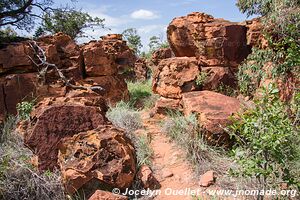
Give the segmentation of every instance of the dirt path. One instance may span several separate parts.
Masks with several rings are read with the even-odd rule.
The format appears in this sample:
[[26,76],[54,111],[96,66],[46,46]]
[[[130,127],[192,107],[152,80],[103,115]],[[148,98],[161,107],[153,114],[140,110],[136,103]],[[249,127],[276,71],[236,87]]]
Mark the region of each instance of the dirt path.
[[155,118],[150,118],[148,113],[143,113],[142,118],[147,133],[151,138],[151,146],[154,152],[153,159],[153,164],[152,168],[156,177],[161,185],[160,192],[161,190],[161,194],[154,199],[161,200],[181,200],[196,199],[186,191],[187,195],[169,195],[172,191],[174,192],[185,191],[189,188],[193,190],[201,189],[198,185],[199,178],[195,176],[191,167],[188,162],[185,158],[186,154],[178,145],[171,141],[169,139],[161,130],[159,126],[160,120]]

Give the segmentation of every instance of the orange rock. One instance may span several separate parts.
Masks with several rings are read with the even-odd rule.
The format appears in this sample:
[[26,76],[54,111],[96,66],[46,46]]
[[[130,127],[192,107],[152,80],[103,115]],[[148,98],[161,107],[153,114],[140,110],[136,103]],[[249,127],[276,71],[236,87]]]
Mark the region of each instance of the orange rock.
[[76,134],[80,132],[94,129],[99,126],[106,123],[105,113],[104,110],[106,110],[105,101],[100,97],[81,97],[67,98],[61,97],[63,98],[47,98],[38,104],[36,109],[31,114],[32,121],[24,134],[24,142],[39,158],[39,169],[41,170],[54,169],[57,165],[58,145],[62,138]]
[[205,173],[206,174],[201,175],[200,180],[199,182],[200,186],[206,187],[210,187],[209,186],[214,184],[216,180],[216,173],[213,171],[209,171]]
[[153,52],[151,59],[152,63],[157,66],[161,60],[173,57],[173,53],[171,49],[172,48],[161,48]]
[[125,81],[123,77],[119,75],[114,75],[116,76],[108,76],[90,77],[85,79],[84,82],[94,86],[101,86],[105,90],[101,92],[101,96],[102,96],[107,100],[108,104],[113,105],[122,100],[124,101],[128,101],[129,99],[129,93],[126,82]]
[[185,115],[189,115],[193,113],[197,113],[199,123],[203,130],[204,137],[210,144],[215,145],[228,145],[230,141],[229,135],[223,129],[231,123],[231,119],[229,118],[241,110],[241,106],[239,101],[235,98],[226,96],[215,92],[207,91],[198,91],[194,92],[184,93],[182,98],[184,113]]
[[26,42],[21,42],[19,43],[11,44],[7,46],[4,48],[0,49],[0,75],[1,75],[8,72],[12,73],[21,72],[26,73],[31,72],[36,70],[28,56],[34,57],[33,56],[33,51]]
[[249,53],[249,50],[246,43],[246,27],[237,23],[230,22],[223,19],[215,19],[211,16],[203,13],[195,12],[183,17],[176,18],[169,24],[167,32],[168,39],[171,48],[175,54],[175,56],[181,57],[185,56],[192,57],[196,57],[205,62],[207,66],[224,66],[237,67]]
[[141,81],[145,81],[147,78],[149,70],[150,70],[147,65],[147,60],[143,58],[139,58],[136,62],[134,68],[135,75],[137,80]]
[[141,183],[143,188],[146,189],[150,189],[152,190],[160,188],[160,184],[159,183],[155,177],[151,169],[146,165],[142,165],[139,170],[137,174],[137,177]]
[[260,18],[255,18],[242,23],[240,23],[247,27],[247,44],[251,46],[251,47],[255,47],[264,49],[268,47],[268,40],[264,37],[262,32],[263,28]]
[[174,99],[161,97],[156,101],[155,106],[152,110],[153,114],[161,114],[165,115],[169,113],[167,112],[174,111],[180,111],[182,112],[183,108],[182,110],[181,100],[179,99]]
[[235,77],[232,71],[229,67],[202,67],[201,69],[201,73],[205,73],[207,76],[205,80],[202,85],[202,89],[205,90],[216,90],[221,84],[235,88],[237,87],[237,82]]
[[81,188],[88,192],[92,188],[97,188],[96,186],[109,189],[116,188],[124,189],[130,187],[134,179],[136,171],[136,164],[135,151],[131,142],[125,135],[123,131],[115,128],[109,125],[104,126],[99,126],[97,129],[85,132],[82,132],[72,137],[66,138],[62,141],[59,150],[59,164],[62,172],[63,180],[66,186],[67,191],[72,194],[72,193]]
[[114,194],[110,192],[100,190],[96,190],[96,192],[88,199],[91,200],[128,200],[128,197]]
[[161,61],[153,75],[153,82],[152,86],[153,92],[158,94],[164,97],[171,98],[176,98],[178,99],[182,97],[182,93],[196,90],[197,88],[195,81],[197,77],[200,72],[199,67],[197,61],[194,57],[189,58],[187,57],[177,57],[173,58],[165,59]]

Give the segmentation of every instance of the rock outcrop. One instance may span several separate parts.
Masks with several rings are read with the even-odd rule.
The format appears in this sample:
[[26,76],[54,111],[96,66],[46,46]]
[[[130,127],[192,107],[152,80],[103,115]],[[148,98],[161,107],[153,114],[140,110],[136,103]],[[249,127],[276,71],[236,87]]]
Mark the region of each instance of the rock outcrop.
[[58,145],[62,139],[68,136],[72,136],[80,132],[91,130],[97,128],[97,127],[106,123],[105,112],[107,110],[105,100],[96,94],[91,93],[90,96],[86,95],[83,97],[75,97],[47,98],[38,104],[36,108],[31,115],[31,123],[25,128],[24,139],[25,144],[38,156],[38,166],[40,170],[45,170],[49,169],[52,170],[57,167]]
[[147,60],[143,58],[139,58],[136,62],[134,68],[135,76],[137,80],[141,81],[145,81],[148,77],[149,70],[150,70],[147,65],[148,65]]
[[134,179],[136,171],[136,167],[135,152],[133,146],[130,141],[125,135],[123,131],[115,128],[110,125],[106,125],[104,126],[99,126],[97,129],[77,134],[72,137],[66,138],[62,141],[59,150],[59,164],[61,168],[64,182],[66,184],[66,188],[69,193],[73,193],[79,189],[84,189],[85,192],[94,191],[97,189],[110,190],[114,188],[124,189],[129,187],[132,183]]
[[260,20],[260,18],[254,18],[254,19],[246,21],[240,24],[247,27],[247,45],[249,45],[251,47],[261,48],[264,49],[268,47],[268,43],[267,39],[263,36],[262,29],[263,31],[263,26]]
[[168,40],[176,57],[197,57],[197,59],[202,61],[205,66],[214,66],[237,67],[240,62],[249,54],[249,50],[247,46],[246,36],[247,30],[245,26],[241,25],[221,19],[216,19],[209,15],[202,13],[195,12],[185,16],[176,18],[169,24],[167,32]]
[[151,59],[151,62],[156,66],[158,65],[161,60],[173,57],[173,53],[171,48],[161,48],[153,52]]
[[169,98],[181,98],[183,92],[187,92],[196,90],[197,88],[195,81],[197,77],[200,72],[197,60],[193,57],[190,58],[186,57],[176,57],[174,58],[165,59],[161,61],[153,75],[153,81],[152,86],[154,92],[164,97]]
[[[91,42],[80,48],[70,37],[62,33],[59,33],[52,36],[45,36],[36,40],[37,44],[44,50],[48,62],[56,65],[70,82],[75,85],[83,84],[87,87],[92,86],[100,86],[105,89],[98,94],[106,99],[112,105],[121,100],[128,100],[129,98],[127,86],[123,77],[118,74],[130,67],[133,69],[136,58],[133,52],[122,39],[122,36],[114,34],[102,37],[102,40]],[[30,41],[22,41],[24,42],[14,43],[1,47],[0,52],[0,114],[0,120],[3,120],[7,114],[16,114],[16,104],[22,101],[36,99],[41,100],[46,97],[62,97],[67,95],[71,88],[67,88],[54,68],[49,67],[44,78],[39,72],[42,68],[34,65],[33,61],[38,62],[35,56],[35,51],[30,45]]]
[[230,138],[228,134],[224,130],[224,128],[232,123],[230,118],[236,114],[241,110],[241,105],[239,101],[235,98],[226,96],[215,92],[209,91],[198,91],[194,92],[184,93],[182,98],[183,110],[185,115],[196,114],[199,122],[203,130],[204,138],[212,145],[230,145]]

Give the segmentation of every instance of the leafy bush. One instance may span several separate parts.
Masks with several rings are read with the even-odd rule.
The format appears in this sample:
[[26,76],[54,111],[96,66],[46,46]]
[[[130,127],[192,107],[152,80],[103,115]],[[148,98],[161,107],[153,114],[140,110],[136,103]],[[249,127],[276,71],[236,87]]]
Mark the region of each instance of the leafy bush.
[[16,118],[10,117],[5,123],[3,132],[5,132],[6,137],[1,139],[0,148],[0,199],[14,200],[17,199],[36,199],[55,200],[59,200],[66,199],[66,195],[64,193],[62,184],[58,173],[45,174],[41,174],[31,165],[30,160],[33,155],[32,152],[23,145],[23,140],[20,135],[21,134],[15,132],[14,130],[16,123]]
[[294,165],[300,161],[300,153],[298,145],[300,141],[299,129],[297,130],[294,126],[286,111],[284,104],[278,100],[277,94],[278,90],[270,86],[265,92],[265,97],[256,103],[256,108],[241,115],[239,120],[234,123],[230,128],[232,131],[237,143],[232,152],[237,163],[239,163],[241,167],[234,174],[246,177],[255,177],[259,182],[264,190],[280,186],[280,183],[286,183],[290,186],[298,186],[299,188],[300,179],[298,168],[294,170]]
[[30,115],[31,112],[34,106],[34,102],[33,101],[31,102],[23,101],[25,102],[18,103],[16,107],[17,108],[18,116],[19,116],[21,120],[25,120],[29,119]]

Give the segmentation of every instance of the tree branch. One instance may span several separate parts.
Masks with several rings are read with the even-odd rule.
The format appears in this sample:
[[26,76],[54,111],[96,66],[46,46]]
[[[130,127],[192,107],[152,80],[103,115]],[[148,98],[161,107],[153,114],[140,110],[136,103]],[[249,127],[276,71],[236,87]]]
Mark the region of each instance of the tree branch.
[[33,58],[29,56],[28,56],[31,61],[38,67],[40,68],[42,65],[43,69],[39,71],[39,77],[40,75],[43,79],[44,84],[45,82],[45,77],[47,72],[49,68],[54,68],[58,74],[60,78],[64,83],[66,86],[71,88],[74,89],[91,90],[95,92],[100,92],[105,90],[103,87],[99,86],[94,86],[88,87],[80,85],[79,86],[77,85],[72,84],[69,79],[67,79],[59,68],[54,64],[47,62],[47,58],[45,54],[45,51],[35,42],[37,41],[32,41],[28,43],[33,50],[40,63],[35,62]]

